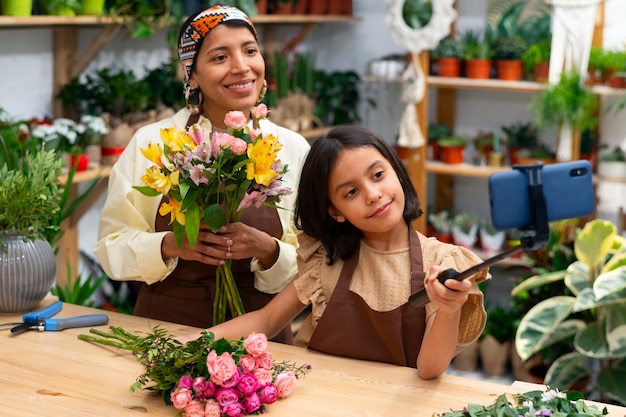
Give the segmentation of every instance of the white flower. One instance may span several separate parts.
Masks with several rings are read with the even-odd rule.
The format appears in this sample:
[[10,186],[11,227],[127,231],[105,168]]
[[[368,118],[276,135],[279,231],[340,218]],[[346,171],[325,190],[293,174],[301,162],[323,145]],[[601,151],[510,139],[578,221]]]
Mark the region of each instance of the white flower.
[[85,130],[104,135],[108,132],[106,125],[102,117],[99,116],[83,115],[80,121],[83,126],[84,126]]
[[557,389],[552,389],[541,394],[541,398],[542,402],[548,402],[552,400],[552,399],[559,398],[565,399],[567,398],[565,393],[561,392]]

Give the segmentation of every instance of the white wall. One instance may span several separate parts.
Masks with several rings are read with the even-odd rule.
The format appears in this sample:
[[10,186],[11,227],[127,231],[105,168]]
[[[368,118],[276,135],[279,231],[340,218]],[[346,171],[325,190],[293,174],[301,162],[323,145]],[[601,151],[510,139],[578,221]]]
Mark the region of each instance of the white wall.
[[[51,114],[52,64],[52,38],[50,29],[0,29],[0,106],[17,118],[43,117]],[[327,70],[353,70],[365,75],[368,62],[388,55],[406,52],[390,36],[384,22],[385,2],[381,0],[354,0],[354,12],[361,20],[344,24],[322,24],[317,26],[300,47],[304,50],[316,51],[318,67]],[[458,92],[456,128],[460,133],[472,135],[481,130],[494,129],[517,120],[529,120],[528,95],[516,93],[484,92],[464,90]],[[104,49],[90,65],[88,71],[105,67],[116,68],[134,68],[141,74],[145,68],[154,68],[167,59],[170,53],[165,40],[165,31],[160,31],[149,40],[132,40],[122,31]],[[364,84],[364,95],[377,101],[377,107],[365,106],[361,113],[364,117],[364,125],[382,135],[386,140],[393,141],[397,134],[397,123],[404,105],[400,102],[401,87],[399,83],[373,84]],[[623,46],[626,39],[626,26],[622,23],[626,12],[626,0],[605,0],[605,46]],[[456,203],[459,209],[469,207],[486,214],[488,200],[484,182],[460,177],[457,182]],[[459,12],[458,29],[484,26],[488,0],[457,1]],[[606,116],[602,129],[602,140],[609,143],[624,143],[626,135],[626,112]],[[608,188],[601,185],[600,215],[611,219],[619,204],[626,204],[626,200],[615,195],[626,195],[621,187],[611,184]],[[93,244],[98,213],[96,209],[81,222],[81,245],[90,252]],[[80,29],[80,49],[96,34],[96,29]],[[284,32],[285,40],[295,31],[288,28]],[[432,105],[436,103],[436,91],[431,90]],[[606,199],[601,196],[603,192],[609,193]]]

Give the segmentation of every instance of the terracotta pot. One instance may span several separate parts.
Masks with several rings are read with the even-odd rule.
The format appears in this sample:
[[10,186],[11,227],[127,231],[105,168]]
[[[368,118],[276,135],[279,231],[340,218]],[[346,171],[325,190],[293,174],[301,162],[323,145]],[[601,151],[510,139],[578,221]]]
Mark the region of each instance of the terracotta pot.
[[440,148],[437,142],[435,141],[431,141],[429,142],[428,143],[428,156],[431,160],[438,161],[440,160]]
[[327,6],[327,0],[313,0],[309,2],[308,14],[318,15],[322,14],[326,14]]
[[497,60],[496,62],[497,76],[499,80],[516,81],[522,78],[522,60]]
[[522,148],[516,147],[509,147],[508,150],[509,163],[510,165],[517,164],[519,163],[517,154],[522,150]]
[[546,83],[548,82],[549,74],[549,63],[547,60],[546,62],[542,62],[537,65],[534,69],[533,76],[535,81],[538,82],[542,83]]
[[[299,15],[303,15],[307,14],[309,6],[309,0],[296,0],[294,3],[293,9],[293,13]],[[311,0],[314,1],[316,0]]]
[[626,88],[626,77],[622,75],[612,74],[607,78],[607,84],[609,87],[622,89]]
[[472,59],[465,61],[465,74],[467,78],[478,79],[490,79],[491,63],[491,59]]
[[404,160],[408,159],[409,149],[408,147],[396,145],[395,148],[397,154],[399,158],[399,159]]
[[442,58],[438,58],[439,76],[446,77],[460,77],[460,59],[456,58],[444,57],[440,57]]
[[271,11],[271,14],[283,15],[288,14],[293,14],[294,4],[290,1],[287,2],[282,4],[278,7],[278,8]]
[[442,233],[436,232],[434,235],[438,241],[445,243],[449,243],[452,244],[453,242],[452,234],[450,233]]
[[268,0],[257,0],[257,13],[260,15],[264,15],[268,13]]
[[463,153],[464,155],[464,146],[439,146],[440,149],[441,161],[445,163],[452,164],[459,164],[464,162]]
[[329,2],[328,1],[327,11],[326,9],[326,14],[331,15],[337,15],[341,14],[342,7],[341,2],[342,4],[343,0],[333,0]]

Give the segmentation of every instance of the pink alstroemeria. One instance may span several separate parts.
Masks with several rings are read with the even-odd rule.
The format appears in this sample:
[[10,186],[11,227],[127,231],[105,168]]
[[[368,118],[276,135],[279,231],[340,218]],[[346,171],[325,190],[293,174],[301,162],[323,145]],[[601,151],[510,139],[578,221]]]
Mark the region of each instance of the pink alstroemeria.
[[187,129],[188,134],[196,145],[199,145],[205,142],[205,133],[203,129],[197,124],[194,124]]
[[245,194],[237,209],[239,211],[249,207],[253,204],[258,208],[260,208],[266,200],[268,195],[263,192],[259,191],[254,191]]
[[191,178],[195,185],[199,186],[201,184],[206,184],[208,183],[208,179],[204,174],[205,169],[203,165],[193,165],[193,166],[189,172]]

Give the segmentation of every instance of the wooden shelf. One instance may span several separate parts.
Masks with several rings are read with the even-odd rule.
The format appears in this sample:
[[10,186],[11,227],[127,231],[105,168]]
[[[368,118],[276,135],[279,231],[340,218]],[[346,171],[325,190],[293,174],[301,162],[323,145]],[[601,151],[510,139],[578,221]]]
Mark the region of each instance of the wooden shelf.
[[426,172],[438,174],[464,176],[486,178],[496,172],[506,171],[512,169],[509,167],[501,167],[497,168],[495,167],[471,165],[466,163],[458,164],[451,164],[435,161],[426,161],[425,166]]
[[[92,26],[115,25],[124,23],[123,19],[115,18],[108,16],[76,16],[72,17],[39,15],[34,15],[25,17],[0,16],[0,27],[11,28],[27,28],[35,26],[40,27],[65,26]],[[360,20],[360,17],[345,15],[258,15],[251,18],[255,24],[294,24],[341,23]]]
[[[101,167],[93,168],[83,171],[76,172],[73,178],[73,183],[77,183],[89,181],[98,178],[106,178],[110,175],[111,167],[109,166],[103,166]],[[67,173],[63,173],[60,178],[61,184],[65,184],[67,180]]]

